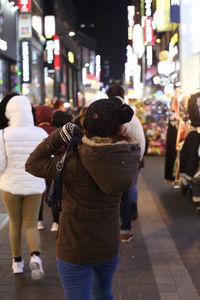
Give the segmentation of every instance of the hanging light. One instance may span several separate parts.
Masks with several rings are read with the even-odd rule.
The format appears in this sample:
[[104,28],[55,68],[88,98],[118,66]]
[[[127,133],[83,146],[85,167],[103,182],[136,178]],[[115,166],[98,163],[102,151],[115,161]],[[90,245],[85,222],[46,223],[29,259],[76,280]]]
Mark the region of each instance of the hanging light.
[[75,36],[75,32],[71,31],[69,33],[70,38],[71,37]]

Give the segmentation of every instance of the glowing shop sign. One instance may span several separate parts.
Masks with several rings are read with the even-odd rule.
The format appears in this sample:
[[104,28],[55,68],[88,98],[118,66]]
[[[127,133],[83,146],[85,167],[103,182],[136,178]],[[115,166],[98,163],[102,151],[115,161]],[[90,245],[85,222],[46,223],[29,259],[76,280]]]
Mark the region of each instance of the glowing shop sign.
[[147,66],[150,67],[153,63],[153,49],[151,45],[148,45],[146,48],[146,54]]
[[128,28],[128,40],[132,41],[133,32],[133,28],[134,27],[130,26]]
[[21,55],[22,59],[21,63],[22,71],[22,83],[30,83],[31,81],[31,65],[30,48],[30,42],[28,41],[22,41],[21,44]]
[[74,62],[74,56],[73,52],[69,51],[68,52],[68,61],[73,64]]
[[96,62],[96,76],[97,80],[100,80],[101,64],[101,59],[100,55],[96,55],[96,60],[95,58]]
[[6,41],[0,38],[0,50],[5,51],[8,49],[8,46]]
[[58,35],[55,35],[54,38],[54,68],[55,70],[59,70],[60,68],[60,40]]
[[44,32],[46,37],[49,38],[53,37],[55,34],[55,16],[53,15],[47,15],[49,16],[45,16],[44,21]]
[[20,10],[21,13],[30,13],[31,11],[31,0],[18,0],[18,6]]
[[53,66],[54,60],[54,41],[51,39],[47,39],[46,42],[46,61],[48,69],[49,70],[55,69],[54,68],[54,64]]
[[179,37],[178,38],[178,33],[175,33],[172,37],[170,41],[172,44],[172,45],[176,45],[174,44],[178,43]]
[[135,7],[133,6],[129,6],[127,7],[128,11],[128,24],[129,26],[133,26],[134,24],[134,19],[135,11]]
[[152,17],[150,17],[145,20],[144,31],[144,41],[147,43],[152,43],[154,40],[154,32],[152,22]]
[[152,5],[152,0],[145,0],[145,15],[147,16],[151,16],[152,14],[151,3]]
[[135,11],[135,7],[133,6],[129,6],[127,7],[128,13],[128,40],[132,42],[133,33],[134,19]]

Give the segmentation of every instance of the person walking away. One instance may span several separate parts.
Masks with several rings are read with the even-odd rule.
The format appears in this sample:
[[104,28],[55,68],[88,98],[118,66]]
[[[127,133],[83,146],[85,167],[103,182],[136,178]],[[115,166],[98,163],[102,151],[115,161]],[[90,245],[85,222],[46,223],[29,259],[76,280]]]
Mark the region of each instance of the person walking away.
[[[129,106],[120,102],[118,106],[114,105],[112,101],[101,99],[92,103],[87,110],[84,122],[84,135],[79,141],[73,152],[69,153],[63,169],[63,196],[56,250],[58,270],[67,300],[91,300],[93,295],[95,300],[105,299],[113,300],[112,287],[112,281],[119,259],[120,226],[119,221],[119,206],[122,192],[128,190],[136,176],[139,163],[139,146],[129,142],[129,137],[124,134],[124,124],[131,120],[133,112]],[[81,130],[74,124],[68,123],[62,127],[56,130],[31,153],[26,163],[26,170],[36,176],[47,178],[54,178],[56,171],[56,166],[61,157],[51,157],[62,144],[68,144],[73,135],[80,135]]]
[[[136,182],[133,182],[131,186],[130,190],[126,191],[122,194],[120,214],[121,218],[121,242],[130,242],[134,236],[131,232],[132,227],[131,224],[131,220],[137,218],[138,214],[137,201],[138,197],[138,193],[137,189]],[[126,132],[131,138],[133,142],[137,141],[140,147],[140,157],[141,163],[143,158],[145,150],[145,137],[143,128],[138,118],[134,114],[131,120],[126,126]],[[125,91],[123,87],[119,85],[111,85],[107,91],[107,96],[114,99],[114,101],[119,101],[119,99],[124,102]]]
[[[55,129],[52,125],[53,110],[48,106],[46,105],[39,105],[34,107],[34,113],[36,121],[36,125],[44,129],[47,133],[47,134],[51,134]],[[43,221],[43,212],[44,206],[43,208],[44,202],[45,193],[44,191],[42,198],[39,214],[37,225],[38,230],[43,230],[45,227]],[[52,232],[56,232],[58,231],[59,217],[59,213],[56,209],[52,208],[52,216],[53,222],[50,231]]]
[[21,239],[22,228],[24,229],[30,254],[29,266],[31,270],[31,275],[33,279],[43,279],[44,273],[40,256],[40,243],[39,234],[37,228],[37,221],[41,200],[41,196],[45,189],[45,183],[44,179],[33,176],[29,174],[25,171],[25,163],[30,153],[47,135],[45,131],[41,128],[34,126],[33,119],[32,108],[28,98],[24,96],[16,95],[8,95],[0,102],[0,188],[4,204],[9,216],[9,235],[12,258],[12,269],[14,274],[23,273],[24,261],[22,258]]

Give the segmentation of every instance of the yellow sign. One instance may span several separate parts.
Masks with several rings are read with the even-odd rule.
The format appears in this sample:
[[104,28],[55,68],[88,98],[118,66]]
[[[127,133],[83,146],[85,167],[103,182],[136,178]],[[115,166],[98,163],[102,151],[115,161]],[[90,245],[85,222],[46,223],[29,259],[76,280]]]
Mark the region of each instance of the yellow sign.
[[68,51],[68,61],[73,64],[74,62],[74,54],[70,51]]
[[178,33],[175,33],[171,38],[170,42],[171,42],[174,47],[176,43],[177,45],[179,38]]
[[159,32],[169,31],[174,30],[178,26],[173,23],[170,23],[170,0],[156,0],[156,30]]
[[132,40],[133,32],[133,26],[129,26],[128,29],[128,40]]
[[164,61],[169,59],[169,51],[165,50],[164,50],[160,52],[159,55],[159,59],[160,61]]

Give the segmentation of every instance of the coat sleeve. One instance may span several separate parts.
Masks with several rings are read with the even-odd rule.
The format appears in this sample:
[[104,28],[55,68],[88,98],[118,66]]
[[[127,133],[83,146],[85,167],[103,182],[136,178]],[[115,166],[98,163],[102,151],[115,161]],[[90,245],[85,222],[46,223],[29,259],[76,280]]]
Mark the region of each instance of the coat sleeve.
[[25,166],[25,170],[29,173],[37,177],[39,177],[47,179],[52,179],[55,177],[56,173],[56,167],[57,163],[61,160],[62,155],[58,155],[54,156],[57,152],[61,145],[65,144],[64,143],[60,136],[59,131],[61,129],[57,129],[50,135],[40,143],[30,155],[26,162]]
[[4,131],[2,130],[0,130],[0,176],[1,176],[5,169],[7,164],[6,152],[5,145],[4,135]]

